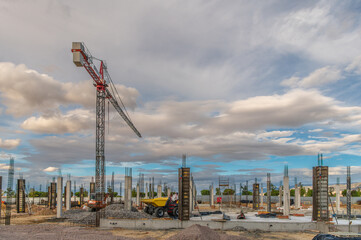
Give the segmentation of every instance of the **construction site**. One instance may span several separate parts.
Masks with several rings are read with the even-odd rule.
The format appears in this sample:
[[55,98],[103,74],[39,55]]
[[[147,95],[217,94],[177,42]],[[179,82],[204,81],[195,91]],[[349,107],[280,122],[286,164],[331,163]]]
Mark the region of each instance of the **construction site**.
[[[102,199],[96,198],[97,190],[93,177],[87,186],[82,185],[78,191],[70,176],[64,179],[61,175],[51,181],[47,187],[46,197],[35,197],[27,188],[25,179],[17,179],[15,189],[12,188],[14,175],[14,158],[10,159],[7,192],[12,191],[13,195],[6,194],[2,199],[0,237],[2,239],[168,239],[311,239],[319,234],[329,234],[338,239],[357,239],[361,230],[361,197],[351,197],[351,192],[360,186],[351,183],[349,167],[345,185],[341,185],[339,178],[337,183],[331,185],[328,180],[328,167],[323,165],[322,155],[318,155],[318,165],[313,168],[313,197],[301,196],[302,184],[295,179],[292,190],[287,166],[285,166],[282,185],[278,187],[278,196],[272,196],[271,191],[275,191],[271,174],[267,173],[267,182],[254,181],[250,186],[248,181],[238,187],[229,185],[229,178],[219,178],[217,186],[209,185],[209,195],[197,195],[197,185],[192,173],[186,163],[186,156],[183,154],[178,172],[178,187],[176,192],[166,185],[155,184],[152,177],[146,182],[143,174],[139,176],[136,183],[133,183],[132,168],[126,168],[123,181],[125,189],[120,189],[120,196],[114,196],[114,172],[107,192],[100,192]],[[233,189],[232,194],[217,196],[216,191],[223,193],[222,189]],[[100,170],[100,179],[104,179]],[[342,192],[346,192],[346,196],[341,196]]]
[[361,111],[358,88],[361,81],[361,3],[356,1],[163,1],[63,1],[0,1],[0,53],[0,240],[139,240],[361,240]]

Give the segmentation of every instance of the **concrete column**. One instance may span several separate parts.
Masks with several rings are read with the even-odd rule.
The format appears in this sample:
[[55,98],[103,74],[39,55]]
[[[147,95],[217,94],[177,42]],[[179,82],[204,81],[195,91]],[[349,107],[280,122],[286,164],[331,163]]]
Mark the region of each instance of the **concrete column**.
[[272,208],[271,210],[271,177],[270,173],[267,173],[267,212],[271,212]]
[[140,188],[139,184],[137,184],[136,189],[137,194],[136,197],[136,205],[139,206],[140,204]]
[[340,211],[340,186],[338,185],[335,186],[336,198],[336,213],[339,213]]
[[168,186],[167,188],[167,197],[170,197],[171,193],[171,191],[169,190],[171,190]]
[[213,184],[210,189],[210,205],[211,207],[214,206],[214,189]]
[[57,182],[57,218],[62,218],[63,214],[62,207],[63,203],[62,199],[63,191],[62,193],[63,187],[63,179],[62,177],[58,177]]
[[283,185],[284,190],[283,197],[284,206],[283,213],[284,216],[289,216],[290,212],[290,198],[289,181],[289,177],[287,176],[285,176],[283,181],[284,183],[284,187]]
[[263,188],[262,184],[259,185],[261,186],[260,193],[260,207],[263,207],[264,201],[263,197],[264,199],[264,195]]
[[66,199],[66,210],[70,210],[71,208],[71,182],[69,179],[66,184],[66,197],[65,195]]
[[190,182],[190,193],[189,200],[189,204],[190,210],[189,208],[190,214],[191,217],[193,209],[192,203],[193,205],[193,193],[192,195],[193,191],[193,184],[191,179]]
[[145,192],[145,199],[146,199],[150,198],[148,196],[149,193],[148,188],[148,183],[146,183]]
[[128,191],[128,206],[127,208],[130,212],[132,205],[132,176],[128,176],[128,187],[127,185]]
[[283,199],[283,188],[281,185],[279,188],[279,201],[278,206],[281,207],[284,205],[282,203]]
[[159,185],[157,187],[157,195],[158,199],[160,197],[162,197],[162,187],[163,186]]
[[127,209],[128,199],[128,176],[125,176],[124,179],[124,208]]
[[295,188],[295,209],[300,209],[300,188],[296,183]]
[[131,211],[132,204],[132,200],[131,196],[132,198],[131,188],[128,188],[128,196],[129,198],[127,202],[127,210]]
[[194,206],[196,206],[196,199],[197,201],[196,196],[196,186],[197,185],[193,184],[193,204],[192,205],[194,210]]

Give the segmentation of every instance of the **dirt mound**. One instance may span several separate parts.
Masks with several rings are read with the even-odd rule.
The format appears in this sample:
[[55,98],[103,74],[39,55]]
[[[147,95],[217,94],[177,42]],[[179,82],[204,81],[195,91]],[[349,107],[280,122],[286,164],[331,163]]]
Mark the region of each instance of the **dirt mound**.
[[169,238],[166,239],[169,240],[186,240],[190,239],[195,240],[247,240],[247,238],[246,238],[219,233],[207,227],[196,224],[181,231],[175,235]]

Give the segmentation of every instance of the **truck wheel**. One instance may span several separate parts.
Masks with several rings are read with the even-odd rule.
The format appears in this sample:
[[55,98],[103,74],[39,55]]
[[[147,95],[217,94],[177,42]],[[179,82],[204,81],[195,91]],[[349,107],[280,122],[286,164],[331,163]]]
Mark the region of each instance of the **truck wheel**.
[[155,215],[159,218],[160,218],[164,216],[164,209],[162,208],[157,208],[155,211]]
[[154,212],[154,207],[153,206],[149,206],[148,210],[148,214],[152,215]]
[[178,207],[175,207],[173,210],[173,216],[177,218],[178,218]]
[[149,214],[149,208],[150,207],[146,206],[143,211],[148,214]]

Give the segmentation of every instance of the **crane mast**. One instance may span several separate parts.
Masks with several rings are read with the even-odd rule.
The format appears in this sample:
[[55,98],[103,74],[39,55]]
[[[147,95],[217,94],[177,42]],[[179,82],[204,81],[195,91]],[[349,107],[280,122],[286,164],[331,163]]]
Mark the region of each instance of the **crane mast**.
[[[135,133],[139,138],[141,135],[132,122],[124,112],[115,97],[108,88],[108,84],[113,84],[104,61],[94,58],[86,47],[83,42],[72,42],[73,63],[78,67],[84,67],[94,81],[94,85],[96,88],[96,148],[95,175],[96,182],[95,185],[96,195],[96,199],[100,200],[104,198],[105,188],[105,102],[107,98],[111,102],[113,106],[128,125]],[[100,70],[98,70],[93,61],[94,59],[100,61]]]

